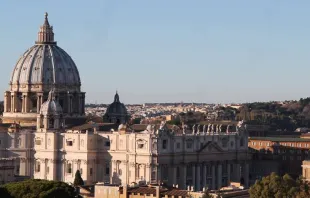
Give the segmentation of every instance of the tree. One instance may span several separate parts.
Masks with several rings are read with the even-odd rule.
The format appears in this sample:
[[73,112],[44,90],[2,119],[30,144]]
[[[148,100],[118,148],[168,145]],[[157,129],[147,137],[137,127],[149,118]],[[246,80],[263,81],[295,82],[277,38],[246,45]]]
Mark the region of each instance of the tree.
[[254,185],[250,188],[249,193],[251,198],[267,198],[271,197],[280,198],[284,197],[287,198],[299,197],[300,198],[309,197],[310,193],[309,189],[309,185],[308,183],[303,181],[301,177],[296,180],[293,179],[287,174],[282,177],[279,176],[275,173],[271,173],[271,175],[264,177],[260,180],[257,180]]
[[84,182],[82,178],[79,170],[77,170],[75,174],[74,185],[77,186],[84,185]]
[[8,192],[9,196],[6,197],[19,198],[50,198],[61,197],[72,198],[76,197],[76,193],[74,187],[71,186],[66,183],[58,181],[39,180],[37,179],[29,179],[31,180],[27,180],[20,182],[15,182],[6,184],[2,186],[1,193],[4,192]]

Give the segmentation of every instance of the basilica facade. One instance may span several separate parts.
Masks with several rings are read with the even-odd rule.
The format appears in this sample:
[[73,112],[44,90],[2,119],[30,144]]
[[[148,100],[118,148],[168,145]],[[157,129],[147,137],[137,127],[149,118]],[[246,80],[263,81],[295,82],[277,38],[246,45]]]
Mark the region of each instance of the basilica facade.
[[53,28],[49,24],[46,13],[44,25],[41,26],[37,43],[21,57],[14,69],[10,83],[10,90],[5,93],[5,111],[3,115],[3,121],[11,124],[9,128],[0,128],[0,157],[14,159],[14,171],[16,175],[28,176],[32,178],[64,181],[69,183],[74,181],[75,172],[79,170],[86,184],[93,184],[97,182],[106,182],[119,185],[141,183],[165,183],[183,188],[191,187],[198,191],[207,186],[211,189],[218,189],[232,181],[240,181],[248,187],[249,177],[248,134],[245,125],[241,122],[236,126],[225,126],[212,124],[206,125],[182,126],[182,127],[167,125],[164,121],[159,125],[146,125],[142,131],[136,131],[130,126],[125,123],[127,114],[126,108],[122,110],[122,115],[112,114],[121,107],[118,94],[115,95],[114,105],[110,105],[109,113],[106,117],[111,122],[119,124],[115,129],[115,124],[101,123],[89,123],[80,125],[84,118],[85,93],[80,90],[81,85],[78,70],[70,56],[57,46],[54,40]]

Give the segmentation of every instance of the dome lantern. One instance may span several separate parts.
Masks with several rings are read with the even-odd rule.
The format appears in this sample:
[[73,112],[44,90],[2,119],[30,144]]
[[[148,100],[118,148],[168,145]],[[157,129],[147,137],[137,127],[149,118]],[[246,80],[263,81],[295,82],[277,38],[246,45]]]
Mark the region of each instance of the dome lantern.
[[48,19],[48,14],[46,11],[45,16],[44,24],[40,27],[40,29],[38,33],[38,40],[34,43],[39,44],[55,44],[56,46],[56,42],[54,41],[54,37],[53,26],[50,26]]

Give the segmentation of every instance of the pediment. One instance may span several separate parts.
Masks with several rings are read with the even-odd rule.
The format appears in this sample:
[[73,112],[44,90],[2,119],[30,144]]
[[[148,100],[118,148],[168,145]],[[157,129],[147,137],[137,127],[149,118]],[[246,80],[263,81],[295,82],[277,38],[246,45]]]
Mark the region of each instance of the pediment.
[[222,152],[224,151],[217,143],[210,141],[206,143],[196,152],[201,153],[206,153],[210,152],[208,153],[215,152]]

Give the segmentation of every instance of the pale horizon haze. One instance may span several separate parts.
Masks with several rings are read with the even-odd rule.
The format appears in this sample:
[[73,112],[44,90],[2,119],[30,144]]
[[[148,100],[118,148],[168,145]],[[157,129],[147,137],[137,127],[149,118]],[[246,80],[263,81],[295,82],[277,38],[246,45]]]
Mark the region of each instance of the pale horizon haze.
[[3,100],[3,92],[9,88],[8,84],[13,69],[19,57],[29,48],[34,45],[39,27],[44,21],[44,13],[48,11],[49,21],[54,28],[55,38],[58,45],[72,57],[78,67],[82,83],[82,90],[86,92],[86,103],[111,103],[117,89],[121,101],[127,104],[153,102],[173,102],[236,103],[256,101],[291,100],[310,96],[310,0],[293,1],[289,0],[225,0],[132,0],[128,1],[122,0],[56,0],[50,1],[36,0],[30,1],[2,0],[0,6],[0,23],[1,27],[0,42],[0,62],[1,66],[0,79],[0,100]]

